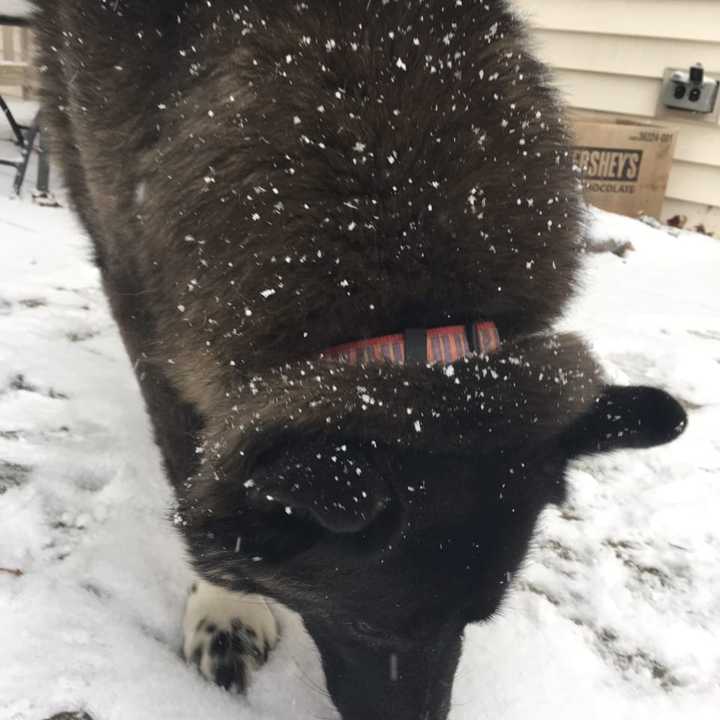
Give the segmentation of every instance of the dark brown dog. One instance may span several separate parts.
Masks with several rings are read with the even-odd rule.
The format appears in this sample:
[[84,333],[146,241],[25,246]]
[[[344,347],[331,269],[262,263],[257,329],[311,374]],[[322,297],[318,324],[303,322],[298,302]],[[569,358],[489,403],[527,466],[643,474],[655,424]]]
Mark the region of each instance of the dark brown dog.
[[[579,261],[580,207],[559,104],[542,65],[528,53],[524,27],[501,0],[305,0],[208,0],[37,0],[45,117],[78,212],[91,235],[108,297],[136,370],[178,500],[184,530],[199,573],[225,590],[202,583],[191,596],[186,621],[186,654],[222,685],[243,687],[248,669],[260,666],[278,636],[274,620],[253,592],[297,609],[320,649],[331,695],[345,719],[442,720],[447,714],[464,626],[492,615],[527,548],[536,518],[546,504],[564,499],[566,462],[579,454],[665,443],[682,431],[686,415],[660,390],[607,387],[580,339],[544,335],[571,295]],[[464,324],[493,320],[504,343],[500,353],[463,359],[448,367],[388,363],[352,365],[317,358],[330,345],[412,329]]]

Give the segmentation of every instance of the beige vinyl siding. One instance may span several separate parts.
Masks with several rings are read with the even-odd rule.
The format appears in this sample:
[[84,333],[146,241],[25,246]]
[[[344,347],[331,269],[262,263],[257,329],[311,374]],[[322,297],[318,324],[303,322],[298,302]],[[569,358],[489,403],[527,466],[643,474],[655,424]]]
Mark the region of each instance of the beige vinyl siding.
[[22,95],[27,86],[32,83],[30,67],[32,53],[30,29],[8,26],[0,26],[0,93],[11,95]]
[[[537,53],[554,68],[557,83],[574,109],[601,114],[621,115],[640,120],[655,120],[665,67],[685,67],[701,61],[709,73],[720,76],[720,0],[515,0],[515,5],[529,20]],[[689,215],[691,223],[702,223],[720,234],[720,123],[688,122],[673,116],[659,121],[676,126],[680,132],[663,215],[665,220],[675,214]]]
[[718,42],[718,0],[516,0],[516,4],[524,11],[534,16],[534,26],[545,29],[561,30],[596,34],[679,39],[703,42]]
[[[545,59],[555,67],[560,68],[657,80],[661,77],[663,68],[667,66],[685,67],[690,57],[695,62],[701,62],[708,68],[720,69],[720,39],[714,43],[703,43],[669,38],[647,37],[632,37],[632,41],[628,42],[628,36],[606,35],[583,32],[572,32],[536,29],[532,39],[540,45]],[[662,60],[662,68],[657,64]]]

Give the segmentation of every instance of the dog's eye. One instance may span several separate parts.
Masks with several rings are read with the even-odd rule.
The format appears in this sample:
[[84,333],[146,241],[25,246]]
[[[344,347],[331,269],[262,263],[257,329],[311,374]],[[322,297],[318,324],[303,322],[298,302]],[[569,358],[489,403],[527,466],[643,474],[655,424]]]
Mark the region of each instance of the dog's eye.
[[411,639],[404,635],[387,629],[376,627],[362,620],[351,620],[349,625],[356,640],[364,645],[374,647],[377,649],[383,649],[389,652],[403,652],[412,647],[413,643]]
[[374,628],[369,624],[363,621],[359,620],[354,620],[349,623],[352,628],[356,633],[365,635],[366,634],[373,634]]
[[363,638],[377,641],[384,640],[388,641],[391,637],[389,633],[374,627],[365,621],[359,620],[354,620],[350,622],[350,626],[355,634],[360,636]]

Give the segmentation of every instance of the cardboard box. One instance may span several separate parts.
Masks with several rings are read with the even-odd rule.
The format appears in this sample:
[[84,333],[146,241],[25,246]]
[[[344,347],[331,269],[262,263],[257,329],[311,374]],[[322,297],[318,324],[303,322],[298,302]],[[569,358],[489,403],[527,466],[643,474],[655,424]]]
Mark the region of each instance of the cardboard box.
[[678,135],[678,131],[672,127],[621,120],[587,118],[580,116],[571,119],[576,141],[572,150],[574,163],[581,170],[584,193],[587,202],[605,210],[633,217],[648,215],[660,219]]

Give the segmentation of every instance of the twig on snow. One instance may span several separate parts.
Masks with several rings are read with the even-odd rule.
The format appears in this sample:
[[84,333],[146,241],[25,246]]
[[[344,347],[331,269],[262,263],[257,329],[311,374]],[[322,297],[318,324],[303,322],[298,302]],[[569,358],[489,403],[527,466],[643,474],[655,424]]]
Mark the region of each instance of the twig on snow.
[[22,570],[14,568],[8,568],[0,567],[0,573],[3,573],[13,575],[16,577],[20,577],[24,575],[24,573]]

